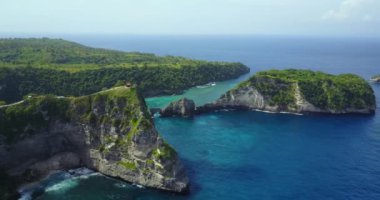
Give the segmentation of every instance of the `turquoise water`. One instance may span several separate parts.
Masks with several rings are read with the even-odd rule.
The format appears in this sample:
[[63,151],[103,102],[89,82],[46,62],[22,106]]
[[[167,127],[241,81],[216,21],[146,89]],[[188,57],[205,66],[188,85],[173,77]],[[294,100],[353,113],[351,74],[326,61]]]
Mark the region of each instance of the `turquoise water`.
[[[380,110],[376,109],[378,114],[370,116],[360,116],[356,115],[337,116],[273,114],[247,111],[219,112],[202,115],[191,119],[173,118],[155,118],[156,127],[167,141],[177,150],[187,169],[192,184],[190,195],[184,196],[139,187],[98,175],[64,179],[54,179],[55,183],[49,185],[47,191],[37,199],[43,200],[62,199],[191,199],[304,199],[312,200],[329,199],[380,199]],[[240,38],[142,38],[138,37],[133,39],[107,38],[90,38],[77,40],[95,46],[129,50],[129,48],[162,54],[187,55],[191,57],[212,60],[240,60],[251,67],[253,72],[263,69],[292,67],[316,69],[334,73],[356,73],[368,79],[371,75],[380,73],[380,41],[374,40],[299,39],[269,38],[270,39]],[[241,80],[218,83],[212,87],[189,89],[183,96],[194,98],[197,104],[202,104],[213,100]],[[150,106],[156,107],[163,106],[179,96],[171,96],[147,99]],[[377,95],[377,104],[380,105],[380,85],[372,85]]]
[[194,100],[196,105],[202,105],[213,101],[218,98],[228,90],[233,88],[235,85],[249,77],[249,74],[241,76],[237,79],[221,82],[216,82],[215,85],[208,85],[198,86],[185,91],[183,94],[179,95],[166,96],[147,98],[146,101],[148,106],[152,108],[163,108],[169,104],[169,103],[177,100],[184,97]]
[[[161,36],[106,36],[65,36],[65,38],[95,47],[108,48],[129,51],[136,51],[149,52],[164,56],[169,55],[183,56],[191,58],[215,61],[223,61],[242,62],[251,68],[251,74],[261,70],[272,69],[297,68],[319,70],[335,74],[344,73],[356,73],[368,79],[374,74],[380,74],[380,39],[367,39],[327,38],[289,37],[270,37],[258,36],[254,37],[246,36]],[[214,100],[237,83],[246,78],[246,76],[239,79],[221,83],[217,83],[216,87],[199,89],[199,88],[190,89],[184,95],[147,99],[148,104],[153,107],[162,107],[166,105],[170,102],[184,96],[195,100],[196,105],[203,104]]]

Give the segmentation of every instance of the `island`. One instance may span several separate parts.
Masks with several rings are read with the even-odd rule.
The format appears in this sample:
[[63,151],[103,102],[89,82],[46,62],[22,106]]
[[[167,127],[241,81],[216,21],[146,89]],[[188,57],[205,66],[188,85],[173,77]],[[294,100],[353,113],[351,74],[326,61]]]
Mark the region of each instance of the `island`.
[[151,109],[151,113],[155,113],[157,112],[157,110],[161,117],[181,116],[182,117],[192,117],[195,113],[195,109],[196,109],[194,101],[186,98],[182,98],[177,101],[173,102],[172,102],[166,107],[163,109]]
[[164,190],[182,193],[188,191],[189,181],[186,172],[175,150],[161,138],[155,127],[142,95],[138,91],[135,87],[120,86],[86,96],[76,97],[67,97],[47,95],[29,97],[13,104],[0,106],[0,199],[7,199],[16,193],[17,187],[23,184],[41,180],[54,170],[65,170],[80,167],[86,167],[97,171],[105,175],[141,185]]
[[216,101],[197,108],[197,112],[203,112],[211,110],[230,108],[251,109],[274,112],[307,113],[344,114],[352,113],[365,114],[371,114],[375,112],[376,104],[374,92],[369,83],[359,76],[351,74],[334,75],[306,70],[288,69],[286,70],[270,70],[257,73],[248,80],[241,83],[235,88],[229,91],[223,95]]
[[374,76],[371,78],[371,82],[372,81],[376,83],[380,83],[380,75],[376,75],[378,76]]

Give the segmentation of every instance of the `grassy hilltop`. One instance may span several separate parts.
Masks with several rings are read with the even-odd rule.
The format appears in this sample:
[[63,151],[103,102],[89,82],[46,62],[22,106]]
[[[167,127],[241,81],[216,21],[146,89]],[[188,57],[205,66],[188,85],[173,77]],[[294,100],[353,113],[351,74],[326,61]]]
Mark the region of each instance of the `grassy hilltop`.
[[350,74],[333,75],[320,72],[316,72],[308,70],[303,70],[290,69],[286,70],[271,70],[259,72],[246,81],[240,84],[238,88],[249,86],[253,86],[268,100],[270,105],[289,106],[296,106],[295,88],[297,83],[297,85],[304,99],[321,109],[340,110],[348,108],[363,109],[361,108],[372,107],[376,104],[372,88],[364,79],[356,75]]

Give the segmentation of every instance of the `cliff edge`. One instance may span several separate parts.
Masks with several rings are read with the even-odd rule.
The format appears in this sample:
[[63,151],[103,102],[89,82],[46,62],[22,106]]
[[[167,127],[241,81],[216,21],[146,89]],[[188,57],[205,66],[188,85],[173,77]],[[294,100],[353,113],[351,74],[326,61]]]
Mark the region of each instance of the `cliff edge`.
[[14,187],[24,183],[40,180],[52,170],[67,169],[84,166],[95,170],[112,177],[116,177],[126,181],[154,188],[177,192],[186,192],[189,182],[185,170],[174,149],[161,138],[155,128],[143,99],[134,88],[129,88],[122,86],[90,95],[76,98],[72,97],[38,96],[29,98],[20,103],[0,108],[0,175],[2,179],[0,185],[1,199],[6,199],[12,194]]
[[229,108],[237,108],[254,109],[275,112],[310,113],[343,114],[351,113],[370,114],[375,112],[376,106],[375,95],[370,85],[363,79],[356,75],[350,74],[334,75],[306,70],[301,70],[289,69],[287,70],[272,70],[259,72],[253,76],[248,80],[243,82],[233,89],[224,94],[217,101],[197,108],[197,112],[203,112],[220,109]]
[[371,78],[371,82],[372,81],[376,83],[380,83],[380,75],[376,75],[378,76],[374,76]]

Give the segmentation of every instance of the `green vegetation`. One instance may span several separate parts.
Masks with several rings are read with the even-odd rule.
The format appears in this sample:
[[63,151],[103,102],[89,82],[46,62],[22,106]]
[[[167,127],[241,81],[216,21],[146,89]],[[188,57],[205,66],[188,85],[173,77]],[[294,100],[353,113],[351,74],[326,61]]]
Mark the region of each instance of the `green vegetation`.
[[[150,174],[155,173],[156,168],[155,164],[161,168],[159,173],[163,173],[167,170],[171,171],[170,162],[176,162],[176,153],[168,144],[163,142],[159,137],[154,128],[153,122],[142,97],[135,87],[120,86],[105,91],[101,91],[90,95],[79,97],[60,97],[49,95],[28,97],[22,102],[12,105],[4,106],[0,107],[0,144],[15,145],[21,145],[17,142],[36,134],[40,135],[53,134],[61,134],[71,137],[65,134],[72,134],[86,137],[86,147],[95,153],[97,153],[94,159],[103,159],[109,161],[110,164],[114,164],[119,166],[116,171],[138,174],[144,173],[148,178]],[[27,170],[20,175],[9,177],[4,171],[4,175],[0,173],[0,199],[8,198],[20,184],[33,181],[37,179],[39,174],[32,170]],[[157,148],[154,152],[149,153],[146,158],[146,163],[142,163],[144,158],[135,158],[135,151],[141,151],[145,149],[149,150]],[[62,125],[69,128],[58,129],[52,127],[57,124]],[[142,145],[141,148],[137,145]]]
[[121,81],[128,80],[135,84],[137,84],[144,96],[149,96],[179,93],[190,87],[214,81],[220,81],[235,78],[249,71],[247,67],[239,63],[213,62],[202,61],[170,56],[160,57],[150,54],[131,52],[131,53],[86,47],[75,43],[57,39],[48,39],[0,39],[0,99],[9,103],[19,100],[25,95],[30,93],[43,94],[51,94],[67,96],[78,96],[90,94],[115,85],[121,85]]
[[[65,99],[60,99],[53,96],[47,95],[49,96],[39,96],[32,98],[27,99],[21,104],[19,104],[0,109],[0,126],[1,134],[6,136],[8,142],[12,142],[18,139],[20,135],[16,133],[24,132],[26,134],[31,134],[35,133],[36,129],[41,128],[46,126],[49,118],[58,117],[63,120],[68,120],[67,110],[69,106],[69,102]],[[33,127],[29,126],[29,124],[33,124]]]
[[[52,120],[77,121],[93,125],[98,125],[104,123],[110,123],[124,130],[133,130],[136,135],[137,129],[140,125],[144,125],[143,127],[148,128],[152,126],[148,112],[143,100],[135,88],[129,88],[122,86],[99,92],[91,95],[74,98],[75,97],[63,98],[50,95],[44,96],[35,96],[30,98],[26,98],[22,103],[7,107],[0,108],[0,132],[6,139],[7,143],[12,143],[23,137],[36,133],[42,128],[46,127]],[[94,109],[100,109],[106,108],[107,115],[98,115],[94,113]],[[119,116],[122,114],[120,119],[114,116]],[[140,119],[135,121],[132,119]],[[119,108],[124,107],[124,109]]]
[[137,170],[137,167],[135,163],[134,162],[130,162],[120,161],[117,163],[127,169],[132,170],[132,171]]
[[266,97],[270,97],[268,99],[271,106],[277,105],[282,106],[286,106],[290,105],[291,106],[295,105],[294,90],[294,85],[292,81],[290,80],[280,78],[276,78],[264,75],[263,76],[260,72],[254,76],[250,78],[249,82],[244,82],[240,85],[249,84],[255,86],[255,87],[260,93]]
[[247,81],[240,84],[240,87],[248,85],[252,85],[269,100],[271,105],[293,105],[295,102],[295,88],[298,84],[300,90],[304,98],[311,103],[316,106],[323,109],[341,110],[347,108],[351,108],[360,109],[368,107],[373,107],[375,104],[375,99],[372,88],[370,86],[365,80],[356,75],[351,74],[333,75],[320,72],[315,72],[308,70],[301,70],[289,69],[287,70],[272,70],[259,72]]
[[174,149],[168,144],[164,142],[162,146],[160,146],[162,147],[154,150],[153,149],[152,155],[157,158],[160,159],[169,159],[173,157],[176,153]]

